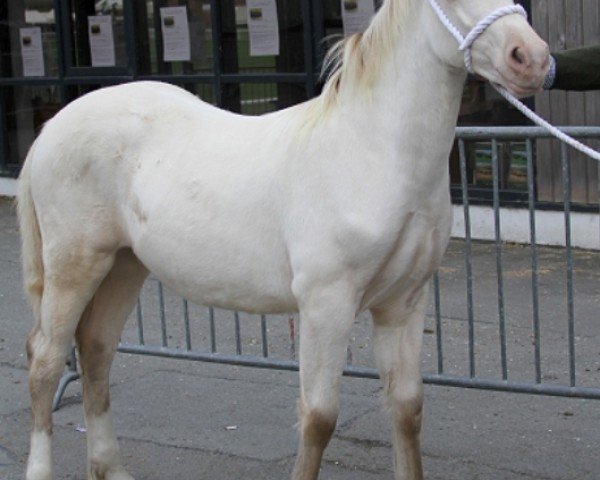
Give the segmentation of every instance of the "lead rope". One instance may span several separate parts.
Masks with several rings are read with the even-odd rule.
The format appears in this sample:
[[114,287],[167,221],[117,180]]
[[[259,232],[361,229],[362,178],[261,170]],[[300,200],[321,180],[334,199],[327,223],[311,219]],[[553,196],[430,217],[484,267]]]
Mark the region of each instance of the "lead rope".
[[[430,4],[437,15],[441,22],[454,37],[459,44],[459,50],[463,51],[465,64],[468,71],[472,73],[471,47],[477,38],[492,24],[498,19],[511,14],[519,14],[527,18],[527,14],[521,5],[511,5],[500,8],[494,11],[476,24],[466,37],[463,36],[446,14],[436,0],[429,0]],[[600,153],[566,134],[542,118],[525,105],[502,86],[494,83],[490,84],[512,105],[527,117],[535,123],[549,131],[552,135],[595,160],[600,162]]]

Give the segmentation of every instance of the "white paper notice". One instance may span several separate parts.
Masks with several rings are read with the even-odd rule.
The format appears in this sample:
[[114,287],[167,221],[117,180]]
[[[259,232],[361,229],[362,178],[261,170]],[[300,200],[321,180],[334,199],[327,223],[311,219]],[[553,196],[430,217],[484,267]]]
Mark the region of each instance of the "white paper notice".
[[166,7],[160,8],[162,37],[163,37],[163,58],[165,62],[180,61],[190,61],[191,57],[190,38],[187,11],[185,6],[179,7]]
[[32,76],[44,76],[45,72],[41,27],[27,27],[25,28],[20,28],[19,31],[23,70],[23,75],[27,77]]
[[247,17],[250,47],[250,56],[264,56],[279,55],[280,51],[278,15],[277,12],[276,0],[247,0],[246,4],[247,8]]
[[88,29],[91,57],[91,62],[92,66],[116,66],[112,17],[109,15],[102,15],[100,16],[88,16]]
[[373,0],[341,0],[341,4],[342,16],[344,35],[347,36],[366,30],[371,20],[375,13],[374,2]]

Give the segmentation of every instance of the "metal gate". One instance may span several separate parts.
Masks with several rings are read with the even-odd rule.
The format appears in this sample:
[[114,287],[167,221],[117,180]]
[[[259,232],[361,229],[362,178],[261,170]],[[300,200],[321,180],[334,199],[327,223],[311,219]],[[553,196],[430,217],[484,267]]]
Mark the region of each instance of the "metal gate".
[[[600,249],[574,249],[570,192],[570,161],[568,148],[557,143],[553,146],[561,150],[563,203],[558,215],[564,235],[563,247],[545,247],[538,245],[538,213],[535,196],[534,153],[538,142],[547,135],[542,129],[533,127],[464,128],[456,130],[461,182],[459,213],[464,230],[458,239],[452,240],[443,264],[432,280],[433,289],[424,336],[424,381],[431,384],[548,395],[600,399],[600,353],[597,348],[599,335],[597,306],[600,281]],[[297,370],[298,316],[263,316],[199,307],[166,292],[159,281],[151,277],[147,282],[119,346],[119,352],[283,370]],[[526,209],[521,209],[528,226],[528,244],[517,245],[504,242],[502,217],[508,212],[500,207],[504,148],[517,142],[522,154],[517,171],[523,185],[521,192],[526,200]],[[492,241],[479,241],[472,236],[473,210],[468,192],[470,181],[481,165],[472,165],[478,161],[487,167],[492,194],[492,204],[487,215],[493,217]],[[378,378],[371,356],[369,317],[365,314],[356,320],[344,374],[355,377]],[[600,128],[564,128],[569,133],[580,138],[600,139]],[[56,405],[67,383],[77,377],[74,353],[70,371],[64,376],[56,398]],[[597,211],[591,213],[595,238],[600,241],[600,216]],[[470,162],[468,152],[476,145],[483,157]]]

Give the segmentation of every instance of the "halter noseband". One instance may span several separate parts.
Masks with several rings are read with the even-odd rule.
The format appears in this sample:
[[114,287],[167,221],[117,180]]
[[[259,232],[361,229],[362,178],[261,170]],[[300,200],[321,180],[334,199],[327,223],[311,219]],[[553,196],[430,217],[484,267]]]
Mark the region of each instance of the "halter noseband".
[[478,22],[464,38],[461,33],[451,21],[439,4],[436,0],[429,0],[429,2],[436,13],[440,20],[459,43],[459,50],[463,51],[465,66],[470,73],[473,73],[471,54],[471,48],[473,44],[485,31],[485,30],[497,20],[507,15],[514,14],[520,14],[527,19],[527,13],[521,5],[511,5],[499,8],[494,11]]

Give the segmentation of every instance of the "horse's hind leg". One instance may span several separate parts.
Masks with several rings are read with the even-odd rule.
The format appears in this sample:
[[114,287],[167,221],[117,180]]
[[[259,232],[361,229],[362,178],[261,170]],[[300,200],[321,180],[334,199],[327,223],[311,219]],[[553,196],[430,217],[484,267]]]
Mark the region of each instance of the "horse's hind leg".
[[140,289],[148,272],[130,250],[119,250],[113,267],[100,286],[87,308],[77,330],[76,335],[82,372],[83,393],[88,445],[88,480],[131,480],[132,478],[122,467],[117,440],[113,427],[109,396],[109,371],[124,324],[137,299]]
[[421,349],[428,287],[423,287],[419,299],[413,306],[408,308],[403,299],[372,310],[374,325],[374,352],[379,373],[384,385],[387,406],[392,416],[395,477],[398,480],[423,480],[420,446],[420,437],[423,398],[421,368]]
[[29,385],[31,400],[32,420],[31,445],[26,474],[26,480],[49,480],[53,478],[51,454],[52,412],[52,401],[77,325],[86,306],[100,282],[111,268],[113,260],[113,254],[90,252],[74,247],[55,254],[49,248],[45,260],[44,286],[41,300],[40,317],[28,339],[27,349],[30,364],[29,371]]

